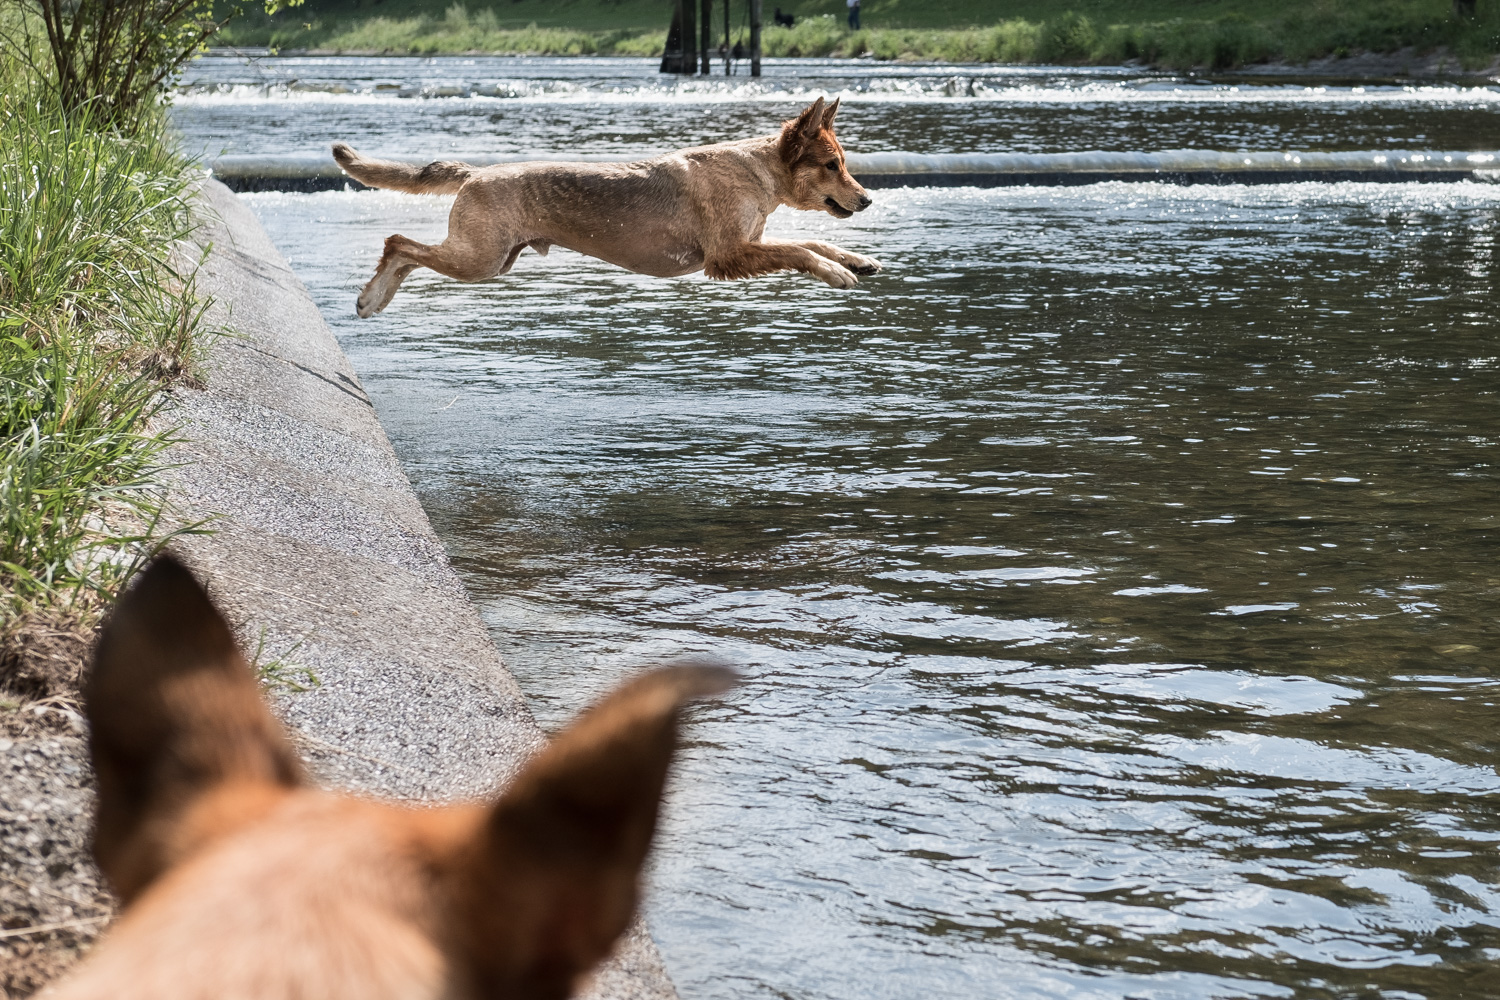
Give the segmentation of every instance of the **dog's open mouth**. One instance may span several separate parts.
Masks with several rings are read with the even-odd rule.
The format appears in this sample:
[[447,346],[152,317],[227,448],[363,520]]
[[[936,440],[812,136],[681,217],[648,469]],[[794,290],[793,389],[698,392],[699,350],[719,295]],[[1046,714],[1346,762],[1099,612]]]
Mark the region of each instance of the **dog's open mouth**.
[[832,197],[829,196],[825,198],[825,203],[832,214],[839,218],[849,218],[854,214],[853,211],[846,209]]

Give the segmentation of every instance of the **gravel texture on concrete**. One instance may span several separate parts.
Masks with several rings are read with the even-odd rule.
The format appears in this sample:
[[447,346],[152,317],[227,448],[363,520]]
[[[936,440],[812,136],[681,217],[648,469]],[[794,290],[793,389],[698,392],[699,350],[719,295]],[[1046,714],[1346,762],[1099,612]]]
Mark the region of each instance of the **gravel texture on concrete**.
[[[168,476],[173,517],[187,523],[209,518],[210,533],[184,536],[173,547],[202,577],[270,684],[275,709],[289,727],[311,771],[326,785],[409,799],[473,798],[497,791],[544,739],[409,485],[360,382],[312,300],[250,211],[225,186],[209,179],[202,188],[203,240],[213,247],[199,275],[199,288],[215,300],[207,320],[234,333],[217,340],[206,362],[206,390],[174,389],[164,418],[182,429]],[[83,741],[74,733],[8,740],[6,762],[24,771],[26,780],[0,784],[0,844],[51,841],[54,865],[76,889],[26,918],[35,923],[66,914],[89,937],[88,919],[100,911],[98,879],[86,857],[89,776]],[[677,997],[654,943],[639,920],[582,996],[603,1000],[670,1000]],[[38,884],[32,898],[45,901],[50,888]],[[41,875],[47,860],[28,847]]]

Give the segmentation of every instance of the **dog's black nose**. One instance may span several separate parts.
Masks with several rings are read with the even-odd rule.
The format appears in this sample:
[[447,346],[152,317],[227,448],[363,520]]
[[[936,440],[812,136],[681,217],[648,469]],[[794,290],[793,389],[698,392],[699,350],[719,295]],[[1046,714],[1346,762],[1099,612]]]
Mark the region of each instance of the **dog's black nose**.
[[872,204],[872,199],[867,195],[861,195],[859,201],[859,208],[862,210]]

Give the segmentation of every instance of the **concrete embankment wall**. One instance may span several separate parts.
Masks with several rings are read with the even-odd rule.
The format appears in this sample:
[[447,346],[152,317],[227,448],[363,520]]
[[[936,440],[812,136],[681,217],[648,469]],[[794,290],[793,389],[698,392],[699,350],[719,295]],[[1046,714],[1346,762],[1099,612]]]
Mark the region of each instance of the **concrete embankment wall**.
[[207,580],[246,642],[261,658],[311,670],[319,680],[310,690],[280,695],[280,714],[296,729],[318,773],[330,781],[405,796],[476,795],[500,784],[539,742],[539,732],[427,521],[358,379],[310,297],[248,209],[220,184],[204,186],[205,232],[214,249],[199,277],[202,290],[216,300],[208,319],[234,332],[215,343],[204,390],[175,390],[165,418],[180,427],[186,441],[173,449],[170,499],[179,520],[210,516],[211,533],[184,537],[176,546]]
[[[202,236],[213,248],[199,275],[201,290],[215,299],[207,320],[233,332],[215,342],[206,367],[206,389],[174,388],[163,418],[185,438],[168,455],[171,516],[184,524],[209,518],[211,533],[185,536],[174,545],[204,579],[248,648],[294,682],[308,669],[318,680],[302,692],[283,689],[273,697],[311,771],[326,784],[364,792],[412,798],[473,797],[495,791],[542,742],[542,735],[438,541],[350,364],[309,295],[246,206],[223,185],[209,179],[201,190]],[[79,734],[8,743],[18,768],[25,764],[27,812],[2,815],[40,854],[33,878],[66,859],[53,887],[79,886],[80,906],[98,883],[85,852],[89,819],[86,750]],[[585,996],[623,1000],[674,1000],[676,995],[654,944],[639,921]]]

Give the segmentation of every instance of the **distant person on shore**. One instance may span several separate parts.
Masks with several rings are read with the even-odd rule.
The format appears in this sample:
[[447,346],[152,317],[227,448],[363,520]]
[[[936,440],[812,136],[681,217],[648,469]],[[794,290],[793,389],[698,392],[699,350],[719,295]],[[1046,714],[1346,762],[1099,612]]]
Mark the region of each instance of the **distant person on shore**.
[[860,30],[860,0],[847,0],[848,14],[848,23],[850,30]]

